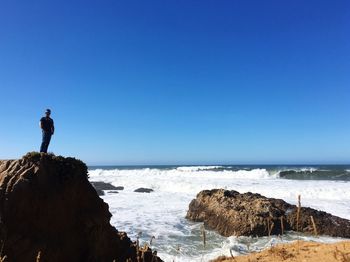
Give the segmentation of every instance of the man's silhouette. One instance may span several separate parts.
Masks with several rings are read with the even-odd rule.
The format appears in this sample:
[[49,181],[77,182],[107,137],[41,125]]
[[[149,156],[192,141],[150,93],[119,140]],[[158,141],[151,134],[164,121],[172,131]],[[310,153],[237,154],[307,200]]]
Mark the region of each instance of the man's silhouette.
[[47,153],[48,148],[51,138],[51,137],[54,133],[54,123],[52,119],[51,117],[50,119],[51,111],[52,110],[48,109],[45,112],[45,117],[42,117],[40,120],[40,127],[42,130],[42,142],[41,146],[40,151],[41,152]]

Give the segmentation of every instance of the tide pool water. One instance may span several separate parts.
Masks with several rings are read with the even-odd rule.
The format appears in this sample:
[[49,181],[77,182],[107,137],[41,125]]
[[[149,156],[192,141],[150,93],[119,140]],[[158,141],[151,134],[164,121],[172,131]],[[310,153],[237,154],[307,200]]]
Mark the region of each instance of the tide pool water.
[[[349,167],[332,166],[328,167],[271,167],[193,166],[185,166],[183,167],[89,167],[89,181],[101,181],[113,184],[115,186],[124,186],[125,189],[117,194],[105,191],[106,195],[101,197],[108,203],[112,215],[111,222],[118,230],[127,232],[132,241],[139,237],[141,245],[148,244],[153,236],[151,247],[156,250],[161,258],[166,261],[208,261],[221,255],[225,256],[244,254],[266,248],[279,242],[287,242],[299,239],[305,239],[323,242],[333,242],[341,239],[324,236],[320,237],[305,236],[291,232],[281,237],[276,236],[255,238],[245,237],[223,237],[212,231],[206,230],[206,246],[203,245],[202,232],[202,223],[194,223],[185,219],[190,201],[195,198],[197,193],[205,189],[224,188],[230,190],[235,190],[241,193],[248,192],[259,193],[268,197],[280,198],[295,205],[300,194],[302,205],[325,211],[344,218],[350,219],[350,190]],[[151,193],[137,193],[132,191],[141,187],[150,188],[155,191]]]

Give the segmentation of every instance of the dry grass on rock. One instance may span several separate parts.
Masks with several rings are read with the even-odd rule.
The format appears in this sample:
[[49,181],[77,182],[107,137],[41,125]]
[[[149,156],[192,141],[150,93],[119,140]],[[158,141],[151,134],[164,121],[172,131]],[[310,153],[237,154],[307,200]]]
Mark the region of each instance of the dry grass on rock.
[[312,242],[298,241],[293,243],[287,244],[278,245],[258,253],[253,253],[249,255],[245,256],[239,256],[231,258],[227,257],[220,257],[212,262],[280,262],[278,261],[289,262],[303,261],[312,262],[350,262],[350,241],[345,241],[332,244],[325,244]]

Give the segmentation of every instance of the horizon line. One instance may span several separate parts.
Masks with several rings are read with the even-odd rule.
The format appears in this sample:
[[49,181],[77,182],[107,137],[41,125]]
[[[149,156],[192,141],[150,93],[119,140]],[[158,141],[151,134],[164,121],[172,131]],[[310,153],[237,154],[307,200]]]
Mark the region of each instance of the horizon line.
[[240,164],[91,164],[85,163],[89,167],[134,167],[155,166],[163,167],[168,166],[224,166],[222,167],[229,166],[307,166],[350,166],[350,163],[282,163],[276,164],[278,163],[270,164],[272,163],[266,164],[258,164],[254,163]]

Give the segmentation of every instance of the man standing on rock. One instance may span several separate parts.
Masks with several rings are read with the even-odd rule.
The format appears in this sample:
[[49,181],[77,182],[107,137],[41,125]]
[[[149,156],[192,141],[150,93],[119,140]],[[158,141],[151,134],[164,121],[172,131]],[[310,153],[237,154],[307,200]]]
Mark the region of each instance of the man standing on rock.
[[51,137],[54,133],[54,123],[52,118],[50,118],[51,112],[50,108],[45,111],[45,117],[42,117],[40,120],[40,127],[42,130],[42,142],[41,146],[40,151],[41,152],[47,153],[48,148],[51,138]]

